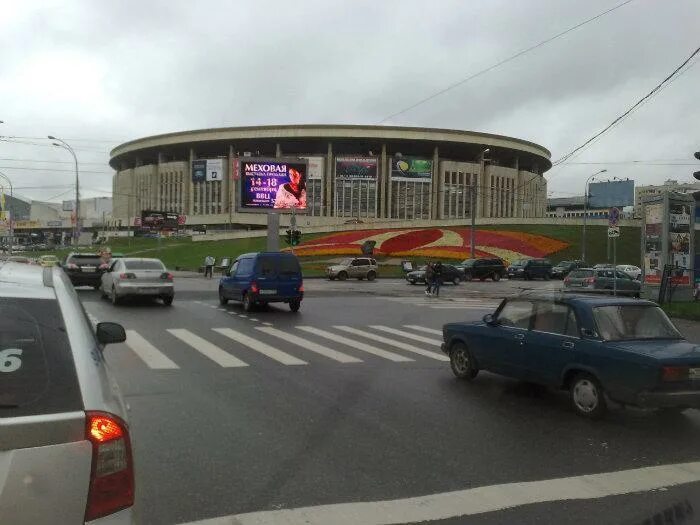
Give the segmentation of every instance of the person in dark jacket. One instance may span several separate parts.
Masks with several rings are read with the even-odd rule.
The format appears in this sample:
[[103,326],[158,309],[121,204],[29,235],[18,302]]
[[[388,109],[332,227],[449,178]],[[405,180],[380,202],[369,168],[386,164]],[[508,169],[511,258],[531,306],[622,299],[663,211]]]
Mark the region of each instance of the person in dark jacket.
[[432,294],[437,297],[439,296],[440,287],[442,283],[442,263],[438,261],[434,266],[433,273],[433,279]]
[[425,281],[426,285],[425,294],[427,295],[431,295],[434,279],[434,267],[432,262],[429,262],[426,266],[425,277]]

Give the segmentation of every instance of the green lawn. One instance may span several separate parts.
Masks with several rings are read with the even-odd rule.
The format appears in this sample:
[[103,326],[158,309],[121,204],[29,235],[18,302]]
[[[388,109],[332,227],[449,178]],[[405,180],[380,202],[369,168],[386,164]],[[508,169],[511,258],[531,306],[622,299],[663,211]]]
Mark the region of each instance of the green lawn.
[[662,308],[669,317],[673,317],[687,319],[696,321],[700,321],[700,302],[672,302],[663,304]]

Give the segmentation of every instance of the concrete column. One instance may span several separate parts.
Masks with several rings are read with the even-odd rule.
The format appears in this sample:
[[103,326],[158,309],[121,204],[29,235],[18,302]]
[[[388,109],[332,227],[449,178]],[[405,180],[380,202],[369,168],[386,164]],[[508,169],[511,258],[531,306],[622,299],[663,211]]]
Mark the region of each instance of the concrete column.
[[275,154],[276,158],[278,158],[282,157],[282,152],[281,145],[280,143],[276,143],[276,150]]
[[380,169],[380,179],[379,186],[380,184],[379,201],[379,218],[386,218],[390,212],[390,207],[386,199],[390,198],[391,172],[388,163],[386,144],[382,144],[381,154],[379,159]]
[[194,204],[194,186],[192,182],[192,163],[195,157],[194,149],[190,147],[189,154],[189,162],[186,170],[187,178],[184,185],[185,187],[185,201],[186,205],[185,214],[193,214]]
[[324,183],[324,192],[325,198],[322,204],[323,216],[329,217],[334,216],[333,201],[334,203],[335,172],[334,157],[332,144],[330,141],[327,146],[326,167],[324,175],[325,178]]
[[229,216],[229,224],[232,224],[232,216],[235,209],[235,191],[236,181],[233,179],[234,175],[235,150],[233,145],[229,145],[229,148],[227,160],[228,166],[226,170],[224,170],[227,174],[226,178],[225,197],[226,207],[225,212],[227,212]]
[[443,185],[441,181],[442,179],[442,172],[439,160],[439,152],[438,147],[435,147],[433,154],[433,167],[431,195],[431,206],[430,215],[431,219],[437,219],[441,217],[442,213],[441,200]]

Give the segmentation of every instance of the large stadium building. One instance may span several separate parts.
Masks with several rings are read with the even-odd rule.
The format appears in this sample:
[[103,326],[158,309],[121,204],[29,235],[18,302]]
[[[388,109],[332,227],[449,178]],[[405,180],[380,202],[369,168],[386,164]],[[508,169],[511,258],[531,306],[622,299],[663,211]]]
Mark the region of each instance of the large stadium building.
[[394,221],[438,221],[463,220],[471,217],[472,191],[476,217],[482,222],[490,218],[544,217],[546,210],[546,182],[542,174],[551,167],[550,152],[543,147],[525,140],[491,134],[453,130],[405,127],[339,125],[285,125],[210,129],[172,133],[142,138],[122,144],[112,151],[110,164],[116,171],[113,181],[113,219],[121,226],[136,224],[144,209],[177,213],[186,225],[206,225],[211,228],[256,226],[266,224],[268,209],[241,209],[244,181],[238,169],[246,159],[261,158],[287,160],[306,159],[307,165],[305,224],[315,226],[339,224],[358,219],[364,223]]

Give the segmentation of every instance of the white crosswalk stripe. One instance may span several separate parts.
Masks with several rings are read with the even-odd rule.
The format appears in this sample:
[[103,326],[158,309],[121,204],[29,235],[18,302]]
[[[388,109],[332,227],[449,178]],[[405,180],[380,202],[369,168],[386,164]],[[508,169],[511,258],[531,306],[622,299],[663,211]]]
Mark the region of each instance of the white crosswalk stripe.
[[216,363],[223,367],[246,367],[248,364],[230,354],[219,347],[202,338],[186,329],[168,329],[167,331],[171,334],[187,344]]
[[377,330],[413,340],[432,345],[440,347],[441,341],[414,334],[406,331],[400,330],[385,326],[379,325],[371,325],[370,327]]
[[229,328],[213,328],[212,330],[241,344],[268,357],[285,365],[306,365],[308,363],[289,354],[251,337],[236,331]]
[[268,334],[306,349],[342,363],[357,363],[362,362],[362,360],[305,339],[275,328],[262,326],[264,327],[256,327],[256,329],[264,333]]
[[366,344],[362,342],[350,339],[340,335],[317,328],[309,326],[297,326],[298,329],[335,342],[349,346],[355,349],[363,351],[395,362],[407,362],[414,361],[413,359]]
[[347,326],[336,326],[333,328],[349,333],[370,339],[411,352],[440,361],[449,361],[449,358],[442,354],[427,350],[405,343],[384,337],[370,332]]
[[442,331],[437,329],[434,329],[417,325],[403,325],[404,327],[423,332],[442,336]]
[[498,299],[490,298],[465,298],[461,297],[453,298],[413,296],[403,297],[386,297],[384,299],[394,302],[399,302],[408,306],[426,307],[431,309],[460,310],[484,310],[488,311],[493,310],[501,303]]
[[127,337],[126,342],[127,346],[139,357],[144,361],[149,368],[156,369],[179,369],[178,365],[161,352],[145,339],[137,332],[133,330],[126,330]]

